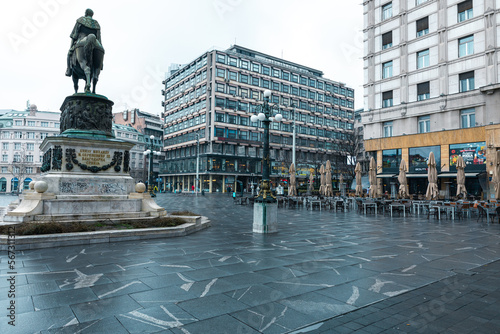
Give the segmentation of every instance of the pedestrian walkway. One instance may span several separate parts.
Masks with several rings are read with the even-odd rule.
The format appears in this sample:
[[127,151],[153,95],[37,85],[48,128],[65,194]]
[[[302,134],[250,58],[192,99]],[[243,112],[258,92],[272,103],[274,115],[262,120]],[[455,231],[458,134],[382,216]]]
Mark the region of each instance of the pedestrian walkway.
[[[0,317],[0,333],[132,333],[141,332],[222,334],[249,333],[378,333],[432,332],[493,333],[498,329],[498,269],[500,257],[500,225],[469,220],[441,221],[416,217],[361,216],[353,212],[279,209],[279,233],[270,235],[252,234],[252,206],[234,206],[232,198],[219,194],[200,196],[181,196],[173,194],[159,194],[156,201],[170,211],[187,209],[209,217],[213,223],[211,228],[185,237],[87,245],[25,251],[16,254],[16,328],[12,329],[6,316]],[[1,254],[0,281],[0,307],[8,307],[10,286],[6,254]]]

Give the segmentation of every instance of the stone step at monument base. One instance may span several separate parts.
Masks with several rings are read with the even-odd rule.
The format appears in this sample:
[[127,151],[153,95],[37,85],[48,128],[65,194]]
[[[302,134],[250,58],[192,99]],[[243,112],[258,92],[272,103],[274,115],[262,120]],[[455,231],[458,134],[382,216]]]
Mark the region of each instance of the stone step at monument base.
[[158,217],[157,215],[153,215],[149,212],[128,212],[116,213],[98,213],[90,214],[92,213],[74,214],[69,215],[67,214],[45,215],[39,215],[35,216],[33,222],[58,222],[65,223],[80,222],[93,223],[100,222],[104,222],[129,221],[133,221],[145,219],[153,219]]

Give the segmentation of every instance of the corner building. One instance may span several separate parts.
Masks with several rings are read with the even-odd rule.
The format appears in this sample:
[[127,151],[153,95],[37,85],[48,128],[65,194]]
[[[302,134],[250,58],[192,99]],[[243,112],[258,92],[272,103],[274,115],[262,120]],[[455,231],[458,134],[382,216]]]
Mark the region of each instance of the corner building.
[[366,151],[375,156],[378,163],[379,191],[390,191],[390,183],[395,183],[401,159],[408,163],[410,194],[425,194],[427,185],[427,161],[430,151],[434,152],[437,161],[440,195],[445,198],[456,195],[456,158],[461,154],[466,162],[466,188],[471,195],[489,197],[493,189],[490,180],[493,169],[493,156],[500,146],[500,117],[499,108],[500,94],[499,57],[498,48],[500,41],[500,1],[496,0],[366,0],[364,4],[364,111],[362,115]]
[[310,168],[319,169],[319,165],[342,155],[341,144],[346,137],[346,133],[353,130],[354,114],[354,90],[342,83],[323,78],[321,71],[235,45],[226,50],[214,50],[207,52],[170,74],[164,82],[164,138],[166,157],[159,170],[167,189],[178,191],[191,191],[196,179],[196,163],[199,143],[199,172],[201,189],[212,192],[224,192],[228,189],[251,191],[252,184],[256,188],[261,175],[262,143],[262,124],[250,122],[250,117],[263,102],[263,92],[268,89],[273,92],[269,102],[279,105],[284,119],[270,124],[271,179],[276,183],[288,178],[288,169],[292,161],[293,116],[296,112],[296,159],[299,169],[299,176],[305,180]]

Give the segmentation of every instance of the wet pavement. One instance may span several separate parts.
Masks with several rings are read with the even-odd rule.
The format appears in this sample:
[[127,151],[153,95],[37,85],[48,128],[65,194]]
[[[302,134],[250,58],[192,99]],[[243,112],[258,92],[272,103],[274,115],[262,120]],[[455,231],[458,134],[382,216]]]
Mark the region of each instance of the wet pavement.
[[[313,211],[302,209],[279,209],[279,233],[270,235],[252,234],[252,206],[233,205],[233,199],[224,194],[190,195],[160,194],[156,201],[170,211],[187,209],[211,218],[212,228],[184,237],[75,246],[17,252],[15,256],[17,277],[11,287],[7,252],[2,253],[0,259],[0,307],[5,311],[0,319],[0,333],[188,333],[407,333],[500,333],[499,283],[500,259],[500,225],[474,220],[428,220],[426,216],[394,217],[379,215],[359,215],[355,212]],[[15,290],[15,327],[8,324],[9,292]]]

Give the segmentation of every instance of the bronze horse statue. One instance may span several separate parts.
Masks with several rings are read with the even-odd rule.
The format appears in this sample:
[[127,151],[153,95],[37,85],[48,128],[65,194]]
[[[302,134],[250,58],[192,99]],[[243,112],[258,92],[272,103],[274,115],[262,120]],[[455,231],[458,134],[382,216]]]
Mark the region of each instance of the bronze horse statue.
[[78,90],[78,80],[82,79],[86,81],[85,90],[86,93],[90,93],[90,86],[92,82],[92,93],[95,94],[95,89],[103,64],[104,50],[94,34],[90,34],[76,42],[73,53],[71,56],[71,65],[70,65],[75,92],[76,94]]

